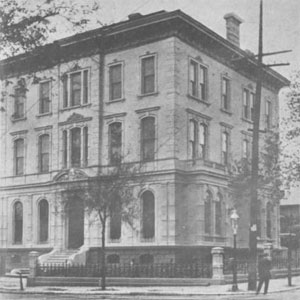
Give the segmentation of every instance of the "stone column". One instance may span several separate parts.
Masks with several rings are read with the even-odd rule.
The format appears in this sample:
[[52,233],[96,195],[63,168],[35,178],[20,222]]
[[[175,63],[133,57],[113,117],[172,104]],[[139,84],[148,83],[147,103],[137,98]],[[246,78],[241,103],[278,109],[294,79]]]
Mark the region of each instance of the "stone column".
[[268,254],[268,258],[271,259],[272,259],[272,251],[273,247],[272,243],[265,243],[264,246],[264,253]]
[[37,263],[38,261],[39,253],[35,251],[31,251],[29,254],[29,275],[27,281],[27,286],[34,286],[36,274]]
[[224,249],[221,247],[215,247],[211,249],[212,259],[212,278],[216,284],[219,284],[224,283],[225,279],[224,278],[223,266],[224,254]]

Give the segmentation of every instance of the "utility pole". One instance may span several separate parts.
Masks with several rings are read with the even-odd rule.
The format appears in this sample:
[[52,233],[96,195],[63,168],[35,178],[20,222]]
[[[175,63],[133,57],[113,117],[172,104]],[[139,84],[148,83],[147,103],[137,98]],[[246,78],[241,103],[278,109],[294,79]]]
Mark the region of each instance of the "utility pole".
[[256,93],[254,106],[253,127],[252,157],[251,172],[251,191],[250,214],[249,246],[248,281],[248,290],[256,290],[257,277],[256,273],[257,247],[257,214],[259,213],[257,208],[258,204],[258,182],[259,160],[259,137],[261,96],[264,67],[288,65],[287,63],[282,64],[264,65],[262,61],[263,56],[267,56],[275,54],[290,52],[290,50],[266,53],[263,53],[263,1],[260,0],[259,29],[259,39],[257,59],[256,78],[257,78],[256,85]]

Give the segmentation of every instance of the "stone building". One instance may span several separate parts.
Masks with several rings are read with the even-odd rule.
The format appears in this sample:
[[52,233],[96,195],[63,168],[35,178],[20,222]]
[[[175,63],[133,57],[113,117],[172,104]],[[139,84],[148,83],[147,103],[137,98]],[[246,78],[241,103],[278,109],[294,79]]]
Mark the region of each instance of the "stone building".
[[[35,250],[55,260],[55,252],[67,259],[96,261],[101,243],[101,229],[98,223],[90,223],[81,202],[74,199],[75,212],[66,214],[56,212],[67,182],[96,176],[98,170],[102,175],[114,161],[116,154],[122,154],[125,162],[143,162],[145,182],[136,188],[140,207],[139,226],[133,230],[122,224],[120,234],[111,237],[112,230],[107,229],[107,253],[109,261],[180,262],[208,257],[213,246],[232,247],[232,233],[229,217],[233,205],[228,188],[228,166],[232,160],[250,155],[253,106],[255,91],[255,58],[239,48],[239,26],[242,20],[234,14],[226,14],[227,40],[180,11],[160,11],[149,15],[133,14],[125,21],[60,40],[29,53],[7,59],[1,62],[1,83],[3,111],[1,111],[0,248],[2,270],[26,266],[29,252]],[[278,122],[278,90],[288,83],[285,78],[271,69],[265,69],[262,96],[261,129],[269,129]],[[269,238],[275,247],[279,247],[279,206],[265,199],[261,212],[261,243]],[[249,208],[245,205],[240,212],[238,248],[248,248]],[[143,221],[144,216],[152,216],[146,226]]]

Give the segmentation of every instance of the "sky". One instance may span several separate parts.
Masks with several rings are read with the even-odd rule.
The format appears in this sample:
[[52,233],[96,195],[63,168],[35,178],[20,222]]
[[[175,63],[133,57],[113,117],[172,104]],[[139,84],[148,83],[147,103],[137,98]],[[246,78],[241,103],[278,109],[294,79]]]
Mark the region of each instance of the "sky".
[[[146,14],[161,10],[171,11],[179,9],[197,20],[223,37],[226,36],[224,15],[230,12],[234,12],[245,21],[240,26],[241,42],[241,48],[250,50],[257,54],[258,34],[259,4],[259,0],[153,0],[97,0],[102,9],[99,17],[102,23],[107,24],[115,23],[119,21],[126,20],[129,14],[136,12]],[[300,70],[300,0],[264,0],[264,52],[269,52],[285,50],[293,50],[292,53],[278,55],[269,57],[264,60],[267,63],[289,62],[291,66],[283,67],[277,67],[275,70],[289,78],[291,73],[296,70]],[[85,3],[93,0],[84,0]]]

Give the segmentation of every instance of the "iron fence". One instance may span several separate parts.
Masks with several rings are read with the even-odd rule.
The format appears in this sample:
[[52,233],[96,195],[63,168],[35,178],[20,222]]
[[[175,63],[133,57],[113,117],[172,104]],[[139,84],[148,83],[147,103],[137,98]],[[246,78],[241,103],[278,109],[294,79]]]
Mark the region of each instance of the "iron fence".
[[[185,264],[166,263],[168,264],[106,264],[106,277],[130,277],[153,278],[211,278],[212,272],[211,264],[205,263]],[[97,264],[89,265],[79,265],[57,264],[42,264],[37,266],[37,276],[52,276],[75,277],[101,277],[102,271],[102,266]]]
[[[237,262],[237,273],[240,274],[247,274],[248,272],[248,260],[242,260],[238,259]],[[223,267],[223,271],[225,275],[234,273],[233,272],[233,259],[232,259],[228,258],[230,259],[225,259],[224,262]]]

